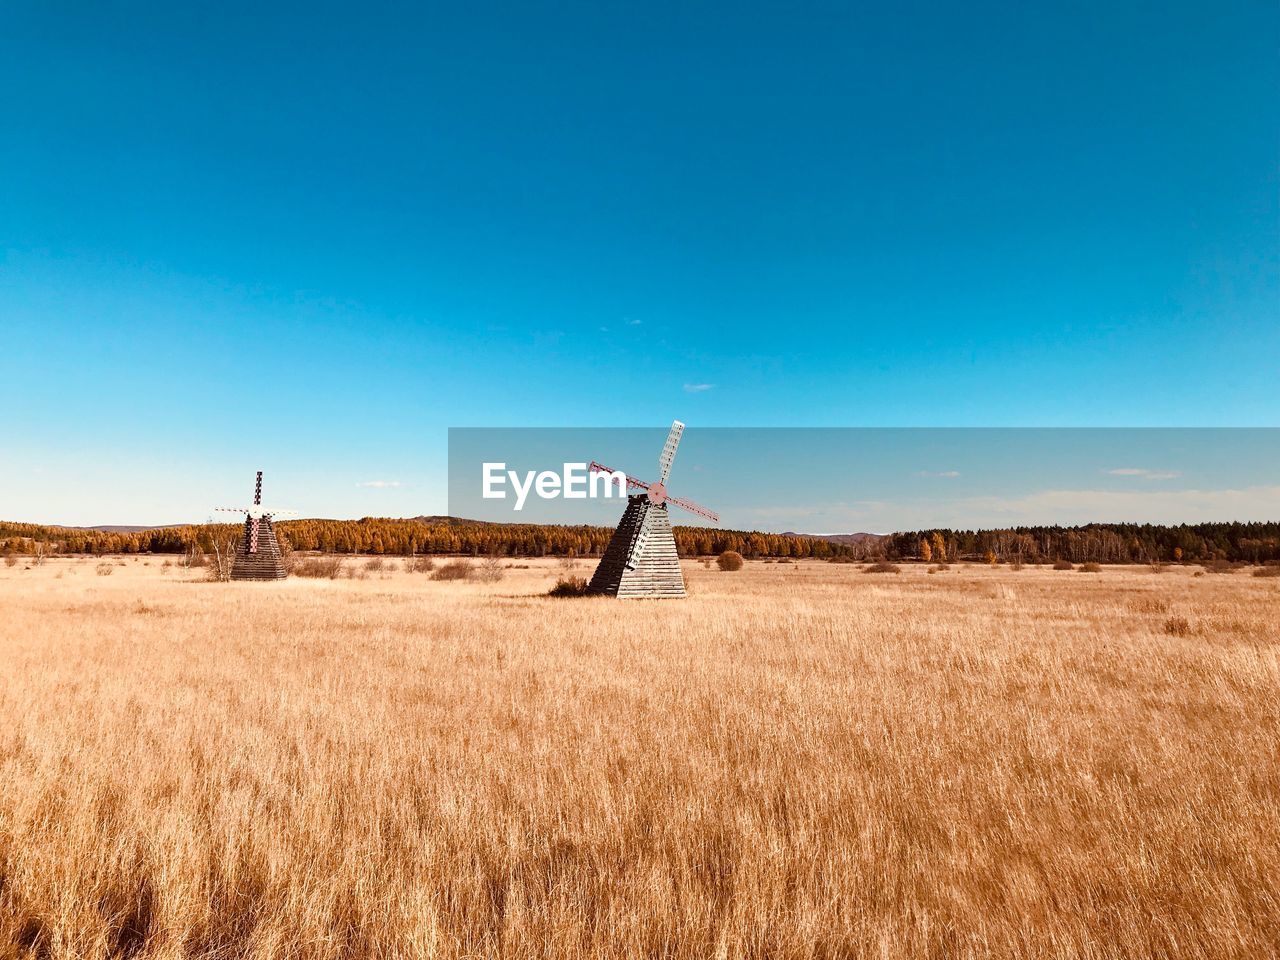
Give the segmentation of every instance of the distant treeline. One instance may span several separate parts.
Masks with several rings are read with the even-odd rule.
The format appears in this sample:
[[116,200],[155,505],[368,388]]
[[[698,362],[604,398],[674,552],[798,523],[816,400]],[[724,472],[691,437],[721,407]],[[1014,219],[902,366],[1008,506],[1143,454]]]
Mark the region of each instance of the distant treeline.
[[[524,556],[589,556],[601,554],[614,530],[606,527],[484,523],[446,518],[416,519],[367,518],[360,520],[298,520],[277,522],[276,528],[290,549],[332,553],[388,555],[441,554]],[[239,536],[240,525],[214,524],[159,528],[134,532],[106,531],[0,522],[0,551],[30,553],[41,548],[48,552],[85,554],[158,553],[182,554],[194,548],[210,551],[215,543]],[[853,548],[814,537],[676,526],[675,535],[679,551],[685,555],[716,555],[730,549],[749,557],[825,558],[854,555]]]
[[888,559],[919,559],[936,561],[981,560],[1008,562],[1038,562],[1061,559],[1073,562],[1126,563],[1198,562],[1220,560],[1258,564],[1280,560],[1280,522],[1239,523],[1235,522],[1167,526],[1144,524],[1095,524],[1077,527],[1041,526],[990,530],[958,531],[947,529],[893,533],[878,546]]
[[[677,547],[684,556],[711,556],[732,549],[746,557],[831,558],[949,561],[978,560],[1032,563],[1063,559],[1073,562],[1138,563],[1225,561],[1253,563],[1280,561],[1280,523],[1214,523],[1172,526],[1121,524],[1096,524],[1078,527],[1051,526],[965,531],[943,529],[903,532],[850,544],[833,543],[819,537],[676,526]],[[359,520],[293,520],[275,525],[289,549],[331,553],[389,555],[432,554],[526,556],[593,556],[601,554],[614,530],[608,527],[485,523],[447,518],[399,519],[366,518]],[[183,554],[194,548],[205,551],[240,534],[239,524],[212,524],[159,528],[133,532],[84,529],[0,522],[0,552],[26,554],[36,552],[86,554],[158,553]]]

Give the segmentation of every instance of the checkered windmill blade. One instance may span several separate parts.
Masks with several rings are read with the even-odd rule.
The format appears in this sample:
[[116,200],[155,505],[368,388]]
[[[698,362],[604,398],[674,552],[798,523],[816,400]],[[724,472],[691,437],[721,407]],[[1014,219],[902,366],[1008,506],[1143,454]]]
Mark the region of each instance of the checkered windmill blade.
[[[651,484],[627,475],[626,487],[644,490],[641,494],[630,496],[627,509],[609,544],[592,580],[591,591],[622,597],[677,597],[686,595],[667,506],[673,504],[711,521],[718,522],[717,514],[689,500],[670,496],[666,485],[685,426],[678,420],[673,423],[659,457],[659,481]],[[589,469],[595,472],[618,473],[593,461]]]
[[256,471],[253,505],[249,507],[216,508],[217,512],[244,513],[245,521],[243,535],[235,556],[231,579],[246,580],[281,579],[287,576],[273,524],[273,519],[297,516],[297,511],[263,507],[262,502],[262,471]]

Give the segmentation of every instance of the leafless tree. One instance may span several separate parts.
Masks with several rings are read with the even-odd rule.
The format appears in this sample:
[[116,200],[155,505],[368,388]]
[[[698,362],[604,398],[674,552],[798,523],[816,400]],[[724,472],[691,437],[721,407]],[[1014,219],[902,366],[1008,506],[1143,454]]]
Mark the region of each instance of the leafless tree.
[[209,570],[209,579],[218,582],[226,582],[230,580],[234,560],[235,542],[234,538],[228,538],[221,542],[214,540],[213,544],[214,556],[214,561]]

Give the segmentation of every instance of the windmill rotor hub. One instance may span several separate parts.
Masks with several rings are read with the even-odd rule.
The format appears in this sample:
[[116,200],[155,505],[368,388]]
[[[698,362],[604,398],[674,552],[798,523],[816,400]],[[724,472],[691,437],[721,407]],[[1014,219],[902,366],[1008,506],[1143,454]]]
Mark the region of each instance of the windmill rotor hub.
[[665,485],[659,482],[651,485],[648,490],[647,495],[650,502],[655,505],[660,505],[666,502],[667,496],[667,491]]

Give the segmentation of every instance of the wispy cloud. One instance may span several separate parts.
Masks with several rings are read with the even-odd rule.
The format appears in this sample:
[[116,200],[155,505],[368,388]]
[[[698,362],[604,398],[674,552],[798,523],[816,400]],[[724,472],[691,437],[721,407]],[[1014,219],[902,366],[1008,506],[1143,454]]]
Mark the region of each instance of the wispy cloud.
[[684,391],[688,393],[698,393],[708,391],[712,389],[714,385],[707,383],[685,383],[683,387]]
[[1125,467],[1108,470],[1104,472],[1112,476],[1131,477],[1150,480],[1166,480],[1181,477],[1181,471],[1161,470],[1154,470],[1143,468]]
[[402,482],[397,480],[369,480],[371,481],[358,482],[356,486],[362,488],[385,489],[398,488],[403,486]]
[[637,326],[642,325],[643,321],[638,319],[625,318],[626,325],[631,326]]
[[955,478],[961,476],[960,472],[955,470],[935,471],[921,470],[914,475],[918,477],[941,478]]

